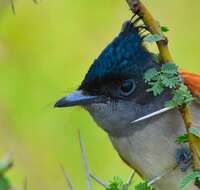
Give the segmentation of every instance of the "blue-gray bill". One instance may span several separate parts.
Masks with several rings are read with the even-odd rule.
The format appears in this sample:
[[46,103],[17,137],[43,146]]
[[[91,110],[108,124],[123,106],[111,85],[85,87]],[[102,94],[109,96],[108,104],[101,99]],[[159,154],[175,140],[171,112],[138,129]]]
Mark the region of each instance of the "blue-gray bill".
[[62,98],[55,103],[54,107],[59,108],[64,107],[81,106],[87,105],[93,103],[103,102],[103,97],[97,96],[85,95],[82,90],[78,90],[74,92],[65,97]]

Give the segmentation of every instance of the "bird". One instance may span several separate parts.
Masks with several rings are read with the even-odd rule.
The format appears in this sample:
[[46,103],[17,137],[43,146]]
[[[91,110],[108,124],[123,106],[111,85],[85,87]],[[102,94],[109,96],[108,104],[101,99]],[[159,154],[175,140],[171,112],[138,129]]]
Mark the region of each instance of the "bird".
[[[76,91],[58,100],[54,106],[57,108],[62,108],[75,106],[79,106],[85,109],[91,116],[99,127],[103,129],[107,134],[113,146],[123,161],[132,168],[144,179],[148,181],[154,180],[153,186],[161,190],[177,190],[183,177],[187,175],[192,171],[191,164],[191,155],[187,146],[177,144],[175,141],[178,136],[186,133],[184,124],[179,111],[175,108],[165,108],[165,102],[171,99],[171,90],[167,89],[159,96],[155,96],[151,93],[147,91],[148,86],[144,80],[144,75],[147,70],[153,68],[160,69],[163,63],[157,64],[153,53],[149,51],[144,42],[145,35],[143,33],[145,27],[142,25],[138,25],[138,18],[134,21],[128,21],[124,23],[120,32],[113,40],[100,54],[93,62],[80,85]],[[200,75],[191,73],[180,69],[180,76],[192,93],[194,97],[199,97],[200,93]],[[198,120],[200,112],[200,105],[198,101],[193,101],[190,107],[192,111],[195,123],[199,122]],[[191,183],[185,190],[195,190],[199,188]]]

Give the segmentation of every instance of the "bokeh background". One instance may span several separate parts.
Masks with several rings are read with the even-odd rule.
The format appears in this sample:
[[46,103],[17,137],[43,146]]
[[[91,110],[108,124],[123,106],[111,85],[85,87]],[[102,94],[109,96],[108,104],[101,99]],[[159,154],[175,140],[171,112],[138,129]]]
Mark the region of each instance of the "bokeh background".
[[[25,176],[28,176],[29,190],[45,190],[66,189],[66,182],[58,164],[63,164],[70,175],[77,189],[84,189],[85,185],[83,167],[77,135],[77,131],[80,129],[84,138],[90,169],[98,176],[107,182],[114,176],[120,176],[124,179],[128,178],[131,171],[119,158],[117,154],[113,149],[105,133],[100,129],[96,125],[85,111],[79,108],[60,109],[56,110],[52,108],[53,103],[59,98],[76,89],[93,60],[120,30],[122,22],[130,18],[131,14],[124,0],[90,1],[92,0],[61,0],[57,1],[43,0],[37,6],[30,0],[16,0],[16,15],[13,15],[8,0],[0,0],[0,157],[8,152],[12,152],[15,162],[15,167],[7,174],[15,185],[22,186]],[[166,1],[156,0],[143,0],[162,24],[170,28],[168,35],[170,42],[170,46],[175,62],[182,68],[195,72],[200,72],[200,44],[200,25],[199,21],[200,15],[200,0],[170,0]],[[94,189],[102,189],[97,184],[93,183]]]

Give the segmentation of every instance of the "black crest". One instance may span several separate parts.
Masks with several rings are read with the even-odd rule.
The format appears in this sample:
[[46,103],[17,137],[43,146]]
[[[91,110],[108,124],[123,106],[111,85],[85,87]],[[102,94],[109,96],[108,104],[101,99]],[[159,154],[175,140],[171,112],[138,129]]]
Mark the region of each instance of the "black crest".
[[152,67],[153,59],[152,53],[151,53],[144,47],[143,42],[143,36],[140,32],[145,28],[142,26],[137,26],[138,19],[134,22],[128,21],[123,25],[123,29],[115,39],[104,49],[100,55],[94,62],[91,66],[82,83],[79,88],[89,92],[93,87],[103,83],[109,80],[113,80],[117,79],[118,80],[126,78],[133,77],[137,80],[138,78],[142,79],[145,71],[149,68]]

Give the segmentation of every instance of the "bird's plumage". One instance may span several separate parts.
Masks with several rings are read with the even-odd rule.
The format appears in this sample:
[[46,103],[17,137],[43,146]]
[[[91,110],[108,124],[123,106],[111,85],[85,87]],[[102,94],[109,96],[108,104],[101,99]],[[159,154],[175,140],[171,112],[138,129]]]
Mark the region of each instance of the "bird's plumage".
[[[57,102],[56,107],[61,107],[79,105],[83,106],[91,115],[97,124],[108,133],[108,135],[121,158],[133,168],[142,173],[145,179],[149,180],[171,169],[176,166],[176,158],[175,160],[176,150],[180,147],[175,141],[177,136],[185,133],[185,127],[177,110],[167,110],[163,113],[147,119],[134,125],[131,122],[153,113],[160,113],[159,110],[163,110],[166,101],[171,98],[171,91],[167,88],[162,95],[154,97],[151,93],[146,91],[147,87],[144,81],[144,74],[146,70],[153,67],[157,68],[161,66],[155,63],[153,54],[148,51],[143,44],[143,37],[140,33],[141,28],[134,23],[128,22],[116,38],[108,45],[94,62],[90,68],[79,88],[78,91],[69,96],[64,98]],[[155,186],[162,190],[177,190],[179,187],[180,179],[186,175],[177,168],[163,179],[156,182]],[[183,79],[195,96],[200,94],[200,89],[199,84],[200,80],[200,76],[191,74],[187,72],[181,72]],[[200,111],[200,106],[196,104],[192,104],[192,109],[195,121],[198,122]],[[131,87],[131,93],[122,93],[125,83],[125,91]],[[118,101],[113,109],[112,103],[113,98]],[[195,190],[198,188],[193,185],[186,190]]]
[[198,99],[200,99],[200,76],[199,74],[195,74],[190,72],[184,71],[180,71],[180,73],[183,79],[186,86],[188,86],[188,87],[193,95],[194,96]]
[[[178,166],[175,158],[176,152],[181,146],[175,142],[177,136],[181,135],[186,133],[184,124],[180,114],[179,114],[178,110],[174,109],[166,112],[158,116],[143,121],[128,129],[123,129],[130,135],[116,137],[109,135],[110,138],[113,145],[122,159],[130,166],[138,171],[141,176],[148,181],[164,173],[169,170],[173,170],[169,174],[157,181],[154,185],[159,190],[176,190],[180,188],[180,183],[183,178],[191,173],[191,168],[186,171],[187,172],[182,172]],[[200,108],[200,104],[193,103],[191,107],[193,113],[194,121],[200,127],[199,122]],[[198,188],[192,184],[185,188],[185,190],[198,190]]]
[[141,26],[136,26],[136,23],[127,22],[124,28],[114,40],[104,49],[100,55],[94,62],[91,66],[82,83],[79,89],[95,94],[102,93],[99,90],[99,86],[108,82],[109,81],[117,82],[123,80],[127,78],[134,77],[134,79],[142,79],[145,71],[149,68],[155,66],[153,63],[153,54],[146,49],[143,44],[143,37],[141,33],[140,35]]

